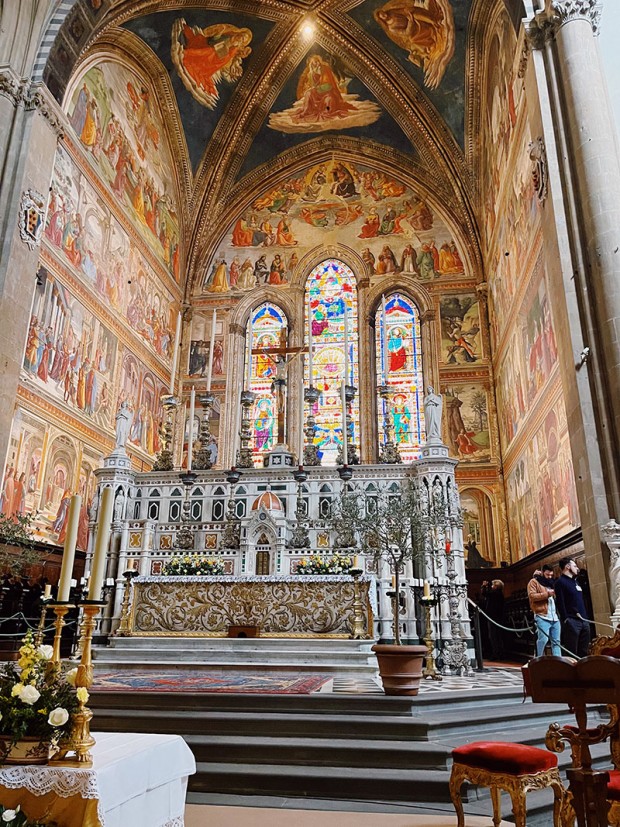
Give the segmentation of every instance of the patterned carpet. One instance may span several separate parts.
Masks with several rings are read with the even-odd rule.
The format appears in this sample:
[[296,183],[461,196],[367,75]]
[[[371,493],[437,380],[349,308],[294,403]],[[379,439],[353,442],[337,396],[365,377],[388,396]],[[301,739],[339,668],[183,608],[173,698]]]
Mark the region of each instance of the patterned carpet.
[[317,674],[261,673],[253,674],[228,672],[224,673],[209,673],[186,670],[154,673],[142,671],[133,671],[96,674],[92,691],[124,692],[128,690],[139,692],[153,691],[160,692],[228,693],[257,694],[310,694],[321,690],[333,677]]

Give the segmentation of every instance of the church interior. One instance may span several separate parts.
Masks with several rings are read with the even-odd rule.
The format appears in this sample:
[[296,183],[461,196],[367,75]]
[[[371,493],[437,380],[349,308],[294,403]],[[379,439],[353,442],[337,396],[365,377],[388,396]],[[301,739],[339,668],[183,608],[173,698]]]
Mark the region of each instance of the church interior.
[[[15,616],[47,619],[56,655],[88,658],[94,733],[182,735],[191,751],[186,825],[325,824],[405,827],[455,824],[454,767],[470,782],[458,826],[487,824],[500,760],[483,770],[452,750],[487,737],[541,750],[549,723],[570,718],[556,695],[546,707],[534,671],[525,723],[521,666],[536,655],[530,581],[547,564],[558,579],[573,560],[591,654],[606,656],[597,641],[620,625],[620,89],[615,41],[620,15],[611,0],[8,0],[0,5],[0,539],[10,545],[13,526],[25,528],[39,558],[16,579],[3,573],[0,657],[7,655]],[[422,650],[416,690],[393,698],[378,678],[374,644]],[[558,824],[568,753],[528,797],[528,826]],[[505,771],[504,818],[525,827],[525,810]],[[183,827],[183,813],[149,815],[148,827]],[[0,809],[21,802],[0,768]],[[610,763],[609,742],[591,747],[596,772]],[[104,825],[101,806],[98,819],[57,823]]]

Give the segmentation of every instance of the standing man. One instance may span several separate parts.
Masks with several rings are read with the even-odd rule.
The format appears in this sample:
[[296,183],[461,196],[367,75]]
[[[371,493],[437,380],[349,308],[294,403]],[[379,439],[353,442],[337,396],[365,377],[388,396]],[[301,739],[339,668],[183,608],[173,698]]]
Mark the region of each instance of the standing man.
[[557,604],[557,608],[562,624],[562,644],[569,652],[578,657],[586,657],[590,640],[590,631],[582,589],[575,579],[580,570],[572,558],[562,558],[559,563],[561,575],[555,584],[555,593]]
[[527,587],[529,602],[534,615],[537,631],[536,657],[540,657],[544,655],[546,644],[551,643],[552,655],[561,656],[560,639],[560,623],[555,604],[555,593],[552,567],[546,564],[542,567],[542,574],[536,570]]

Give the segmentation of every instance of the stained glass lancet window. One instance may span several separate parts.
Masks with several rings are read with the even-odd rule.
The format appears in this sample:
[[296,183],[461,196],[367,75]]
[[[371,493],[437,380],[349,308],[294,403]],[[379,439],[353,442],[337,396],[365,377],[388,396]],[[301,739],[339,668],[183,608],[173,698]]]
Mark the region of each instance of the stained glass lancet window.
[[262,458],[275,446],[277,434],[277,421],[276,398],[271,389],[272,382],[275,376],[275,364],[271,357],[265,354],[251,354],[251,349],[264,348],[275,348],[286,341],[287,321],[286,316],[280,308],[270,303],[265,303],[252,311],[246,332],[246,379],[244,384],[247,389],[248,361],[251,357],[250,389],[255,395],[255,401],[251,412],[252,448],[255,464],[262,466]]
[[[345,358],[344,311],[346,303],[348,324],[348,373],[346,383],[359,388],[357,291],[354,273],[347,265],[337,259],[327,259],[315,267],[309,275],[306,287],[306,344],[310,335],[312,339],[312,377],[309,377],[309,355],[305,360],[305,379],[306,387],[310,382],[321,394],[313,410],[316,421],[315,442],[322,465],[337,465],[338,450],[342,444],[342,431],[341,384],[344,377]],[[359,447],[359,393],[352,402],[353,433],[351,441]]]
[[[380,303],[375,317],[377,386],[387,385],[388,391],[387,398],[379,394],[377,399],[378,429],[380,445],[387,439],[385,432],[386,418],[393,439],[404,462],[419,458],[419,448],[425,437],[423,407],[423,383],[420,320],[418,308],[408,297],[398,293],[392,293]],[[385,305],[385,320],[382,312]]]

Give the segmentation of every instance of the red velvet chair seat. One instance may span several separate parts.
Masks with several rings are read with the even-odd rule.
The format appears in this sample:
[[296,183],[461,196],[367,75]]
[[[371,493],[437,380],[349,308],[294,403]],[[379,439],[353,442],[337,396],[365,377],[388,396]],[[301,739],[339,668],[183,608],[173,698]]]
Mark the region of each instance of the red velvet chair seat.
[[[453,760],[463,765],[491,772],[501,773],[518,776],[539,773],[557,767],[557,756],[545,750],[535,747],[515,743],[482,741],[472,743],[455,748],[452,753]],[[620,794],[620,781],[618,789]]]
[[607,788],[607,796],[608,800],[616,801],[620,801],[620,770],[610,770],[609,773],[610,779]]

